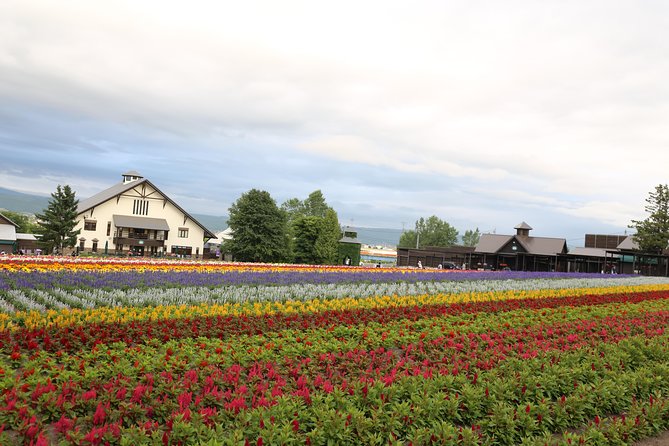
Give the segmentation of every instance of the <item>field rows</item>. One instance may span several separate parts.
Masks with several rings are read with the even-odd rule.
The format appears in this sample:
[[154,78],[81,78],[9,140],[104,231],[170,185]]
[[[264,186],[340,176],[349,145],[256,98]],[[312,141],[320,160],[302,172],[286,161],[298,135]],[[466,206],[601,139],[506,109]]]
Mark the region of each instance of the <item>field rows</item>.
[[[22,286],[16,281],[0,292],[8,306],[24,297],[44,306],[36,311],[13,311],[7,306],[0,328],[0,444],[121,444],[302,445],[349,444],[410,445],[627,444],[669,428],[669,284],[662,280],[627,277],[518,277],[448,281],[444,279],[359,283],[339,281],[305,286],[305,293],[316,290],[314,296],[264,298],[251,290],[278,291],[282,272],[300,273],[285,266],[283,270],[253,271],[264,275],[265,285],[237,285],[232,288],[248,291],[246,299],[222,297],[231,290],[213,286],[111,288]],[[409,293],[380,293],[373,290],[413,290]],[[117,296],[114,303],[99,296]],[[89,274],[75,270],[58,274]]]

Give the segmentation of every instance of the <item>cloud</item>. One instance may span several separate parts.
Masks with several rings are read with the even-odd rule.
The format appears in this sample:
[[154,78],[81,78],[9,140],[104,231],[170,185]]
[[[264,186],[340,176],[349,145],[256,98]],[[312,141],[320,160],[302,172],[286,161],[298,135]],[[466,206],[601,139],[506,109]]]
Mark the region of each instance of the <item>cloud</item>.
[[[445,3],[436,1],[365,3],[346,1],[329,4],[302,1],[196,2],[189,3],[120,1],[103,8],[92,2],[66,0],[52,4],[9,0],[0,6],[0,146],[3,153],[0,182],[49,193],[55,181],[74,180],[84,196],[110,185],[125,170],[135,168],[200,212],[213,208],[227,208],[242,192],[256,186],[268,190],[280,201],[322,188],[340,207],[342,216],[394,226],[430,214],[442,214],[467,226],[494,226],[491,221],[517,222],[519,212],[539,219],[549,214],[566,227],[576,220],[623,226],[641,210],[646,193],[665,178],[669,155],[669,96],[665,4],[596,1],[534,2],[529,1]],[[27,172],[36,179],[29,186],[22,178]]]

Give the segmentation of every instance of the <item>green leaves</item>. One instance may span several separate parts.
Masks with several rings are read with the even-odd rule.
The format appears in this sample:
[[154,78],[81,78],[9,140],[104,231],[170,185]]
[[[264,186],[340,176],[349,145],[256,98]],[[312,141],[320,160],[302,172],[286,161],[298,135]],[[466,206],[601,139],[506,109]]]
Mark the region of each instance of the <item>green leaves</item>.
[[666,250],[669,244],[669,186],[661,184],[656,186],[654,191],[650,192],[646,202],[645,211],[649,214],[647,218],[643,220],[632,220],[632,224],[628,227],[636,229],[636,233],[633,238],[637,243],[641,251],[659,254]]
[[432,246],[437,247],[448,247],[456,244],[458,240],[458,231],[447,222],[434,215],[426,219],[421,218],[415,222],[415,230],[405,231],[400,238],[398,247],[411,248]]
[[42,214],[37,214],[36,217],[41,228],[42,236],[40,242],[46,249],[48,253],[57,248],[61,254],[64,248],[71,248],[75,246],[76,242],[76,238],[82,229],[74,230],[77,224],[78,208],[78,201],[69,185],[62,187],[58,184],[56,192],[52,193],[47,209],[44,210]]
[[229,219],[228,223],[233,232],[233,239],[225,243],[237,261],[262,262],[284,262],[288,260],[288,252],[287,220],[285,212],[279,209],[268,192],[252,189],[241,196],[229,209]]

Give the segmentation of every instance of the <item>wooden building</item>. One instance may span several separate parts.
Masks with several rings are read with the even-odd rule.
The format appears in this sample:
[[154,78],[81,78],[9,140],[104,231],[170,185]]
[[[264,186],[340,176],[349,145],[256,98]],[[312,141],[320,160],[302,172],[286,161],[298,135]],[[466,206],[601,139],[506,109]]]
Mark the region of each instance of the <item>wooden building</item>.
[[471,255],[474,251],[474,247],[456,246],[450,247],[427,247],[418,249],[410,248],[397,248],[397,266],[417,266],[420,260],[422,266],[430,268],[437,268],[441,263],[442,267],[449,262],[461,268],[464,265],[468,265],[471,260]]
[[533,228],[523,222],[513,228],[517,230],[515,235],[482,234],[473,254],[471,266],[474,269],[509,269],[519,271],[560,271],[558,260],[560,255],[567,252],[566,238],[537,237],[528,235]]

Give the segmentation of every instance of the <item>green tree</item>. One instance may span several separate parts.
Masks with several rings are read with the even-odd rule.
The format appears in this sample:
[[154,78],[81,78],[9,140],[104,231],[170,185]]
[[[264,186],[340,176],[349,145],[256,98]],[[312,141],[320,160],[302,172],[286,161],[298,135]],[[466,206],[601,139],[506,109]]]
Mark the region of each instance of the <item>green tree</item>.
[[283,203],[280,208],[286,213],[288,218],[288,222],[291,223],[296,217],[307,214],[304,211],[304,203],[297,198],[291,198]]
[[414,230],[407,230],[402,233],[399,240],[398,247],[403,248],[418,248],[417,232]]
[[341,229],[337,214],[332,208],[328,208],[322,220],[321,230],[315,246],[317,254],[320,259],[320,263],[333,265],[337,264],[338,254],[338,249],[339,241],[342,236]]
[[641,251],[653,253],[660,253],[667,248],[669,241],[669,187],[665,184],[656,186],[654,191],[651,191],[646,199],[645,211],[649,214],[647,218],[643,220],[632,220],[632,224],[628,226],[636,230],[634,237]]
[[41,227],[38,223],[31,218],[31,215],[27,215],[22,213],[6,210],[2,210],[1,212],[5,217],[9,219],[13,222],[18,225],[17,232],[22,233],[35,233],[39,231]]
[[[293,260],[298,263],[323,264],[336,264],[338,254],[338,242],[341,237],[341,230],[336,212],[327,204],[321,190],[315,190],[303,201],[296,198],[289,199],[280,206],[288,215],[289,234],[291,242],[290,250],[293,254]],[[306,216],[311,218],[305,220]]]
[[398,246],[402,248],[418,248],[427,246],[442,247],[448,247],[456,244],[458,237],[458,231],[448,223],[433,215],[427,219],[421,218],[415,222],[415,230],[406,231],[401,235]]
[[309,195],[303,202],[304,210],[305,215],[307,215],[324,218],[328,209],[331,209],[327,204],[323,195],[320,190],[316,190]]
[[236,260],[256,262],[287,262],[288,252],[287,219],[286,213],[279,208],[268,192],[255,189],[252,189],[241,196],[229,209],[229,219],[228,223],[233,232],[233,238],[226,245]]
[[480,239],[480,232],[477,227],[474,231],[470,230],[466,230],[462,238],[462,242],[463,246],[473,247],[477,245]]
[[300,216],[295,219],[293,226],[294,232],[294,249],[293,247],[294,260],[296,263],[317,264],[321,263],[321,259],[317,251],[317,243],[322,231],[323,219],[312,216]]
[[52,193],[47,208],[40,214],[35,214],[42,234],[40,242],[47,252],[52,252],[56,249],[62,254],[64,248],[73,248],[76,243],[76,239],[81,230],[73,230],[77,224],[78,208],[78,201],[69,185],[62,187],[58,185],[56,191]]

